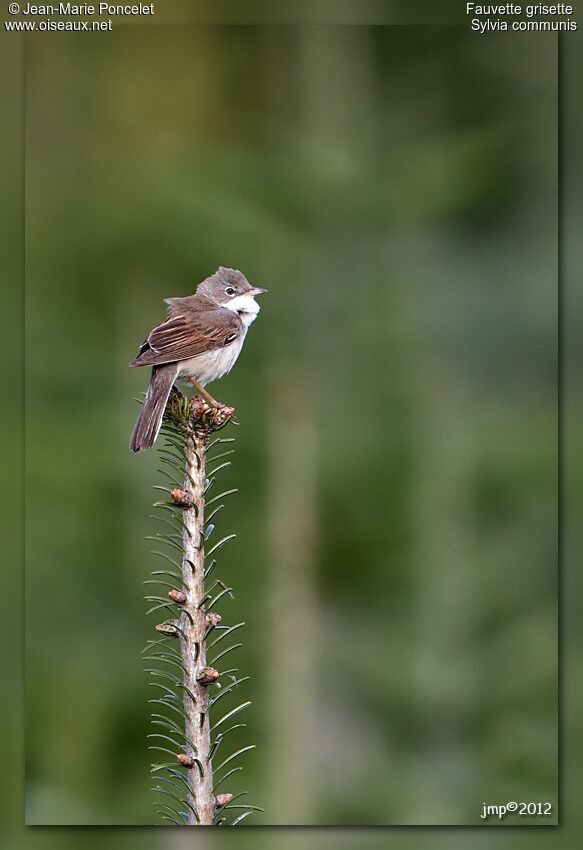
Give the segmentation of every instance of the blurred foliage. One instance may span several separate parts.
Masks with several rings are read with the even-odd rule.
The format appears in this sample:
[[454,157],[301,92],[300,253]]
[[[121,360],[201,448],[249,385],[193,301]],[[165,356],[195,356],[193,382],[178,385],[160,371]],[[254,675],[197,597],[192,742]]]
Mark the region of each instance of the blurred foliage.
[[484,802],[557,800],[556,517],[556,42],[552,37],[479,39],[457,27],[201,26],[120,27],[107,36],[32,38],[28,41],[26,67],[27,578],[27,821],[38,824],[147,824],[153,820],[148,793],[148,687],[138,657],[149,632],[140,587],[152,566],[147,535],[156,453],[131,458],[126,448],[146,374],[126,368],[147,331],[163,314],[162,297],[185,294],[220,264],[242,268],[252,282],[270,289],[235,370],[212,389],[218,398],[236,406],[240,423],[236,464],[224,476],[242,491],[225,510],[240,543],[221,557],[220,574],[236,584],[232,618],[248,623],[240,667],[251,673],[254,708],[247,730],[259,749],[246,768],[245,787],[267,807],[256,823],[478,824]]

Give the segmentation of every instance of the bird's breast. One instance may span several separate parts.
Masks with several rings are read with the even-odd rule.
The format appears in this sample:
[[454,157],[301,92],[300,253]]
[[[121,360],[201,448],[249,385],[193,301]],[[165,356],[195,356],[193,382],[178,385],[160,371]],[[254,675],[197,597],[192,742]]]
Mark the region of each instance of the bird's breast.
[[246,333],[242,333],[234,342],[226,346],[208,351],[180,363],[179,378],[193,378],[203,386],[219,379],[229,372],[235,363],[240,353]]

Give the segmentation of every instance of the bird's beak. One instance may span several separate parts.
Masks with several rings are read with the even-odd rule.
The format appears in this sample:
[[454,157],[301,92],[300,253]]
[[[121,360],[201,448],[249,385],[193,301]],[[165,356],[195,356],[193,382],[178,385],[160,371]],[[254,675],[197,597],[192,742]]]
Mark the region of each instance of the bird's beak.
[[255,287],[251,289],[250,294],[253,296],[259,295],[267,292],[267,289]]

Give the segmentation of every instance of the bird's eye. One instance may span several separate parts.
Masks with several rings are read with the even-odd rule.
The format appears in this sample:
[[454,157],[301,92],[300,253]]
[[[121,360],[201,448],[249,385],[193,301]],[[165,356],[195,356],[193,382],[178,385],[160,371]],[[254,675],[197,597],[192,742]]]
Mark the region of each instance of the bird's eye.
[[235,291],[233,287],[229,286],[230,287],[227,287],[225,291],[228,296],[232,296],[235,295]]

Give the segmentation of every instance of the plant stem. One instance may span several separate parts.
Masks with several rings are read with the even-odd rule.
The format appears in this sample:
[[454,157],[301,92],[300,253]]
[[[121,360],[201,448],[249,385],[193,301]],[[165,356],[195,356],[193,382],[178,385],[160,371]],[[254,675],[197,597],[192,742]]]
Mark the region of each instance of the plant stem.
[[[155,676],[172,682],[182,692],[184,728],[180,728],[174,720],[156,712],[152,717],[158,731],[149,736],[157,741],[150,749],[173,753],[160,739],[174,744],[181,750],[175,753],[176,763],[152,764],[152,772],[163,786],[152,789],[169,797],[177,809],[170,806],[167,800],[157,802],[159,815],[166,821],[178,825],[212,825],[234,795],[230,791],[214,796],[210,719],[209,714],[209,686],[216,684],[219,689],[219,671],[208,666],[205,634],[211,622],[214,628],[222,618],[215,612],[207,613],[205,595],[205,519],[206,453],[209,437],[228,423],[234,414],[234,408],[224,405],[211,407],[197,395],[189,401],[176,388],[171,393],[165,413],[168,440],[161,452],[162,462],[170,466],[174,475],[184,476],[184,486],[167,491],[173,505],[156,505],[172,510],[173,519],[157,517],[172,527],[178,521],[182,526],[182,544],[175,533],[154,537],[172,548],[181,550],[181,564],[161,552],[156,552],[180,569],[181,588],[174,586],[178,576],[175,572],[153,571],[152,576],[169,575],[175,581],[161,583],[171,588],[166,594],[171,604],[159,596],[146,597],[157,603],[150,609],[150,613],[163,608],[179,615],[156,625],[156,629],[170,641],[179,636],[180,653],[157,640],[148,643],[153,655],[148,660],[170,663],[182,669],[181,677],[166,670],[148,670]],[[151,701],[178,710],[179,692],[156,680],[155,685],[164,691],[164,696]],[[172,737],[159,733],[158,727],[166,726]],[[182,739],[181,744],[173,739],[174,734]],[[218,592],[213,602],[221,598]]]
[[[199,682],[197,678],[206,664],[206,646],[204,638],[206,627],[206,617],[203,606],[204,592],[204,551],[203,538],[204,526],[205,436],[194,431],[185,438],[186,477],[184,490],[192,499],[192,506],[184,510],[183,557],[182,568],[184,592],[187,598],[184,605],[183,632],[180,639],[184,668],[184,685],[185,735],[195,748],[191,756],[199,760],[188,772],[186,778],[192,794],[192,804],[198,813],[198,824],[207,825],[213,824],[214,808],[212,766],[209,760],[210,742],[209,701],[208,686]],[[197,823],[194,814],[189,810],[187,824],[192,825]]]

